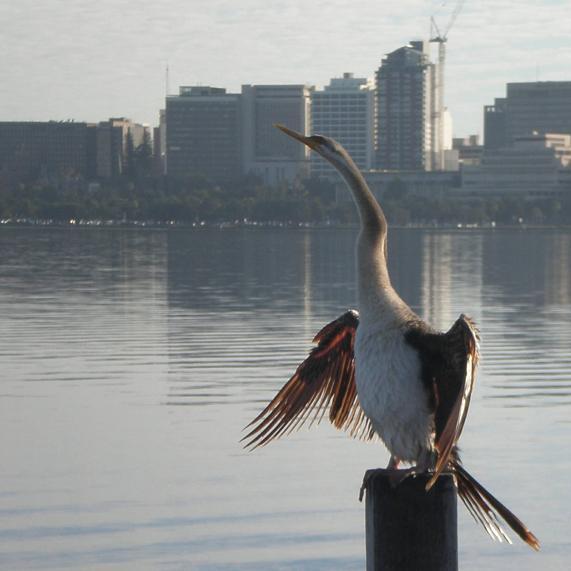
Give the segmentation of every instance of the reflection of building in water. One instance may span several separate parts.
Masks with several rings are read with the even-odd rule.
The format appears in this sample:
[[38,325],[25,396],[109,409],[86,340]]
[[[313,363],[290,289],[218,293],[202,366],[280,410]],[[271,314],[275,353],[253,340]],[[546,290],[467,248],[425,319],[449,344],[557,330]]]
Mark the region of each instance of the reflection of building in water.
[[423,231],[419,231],[396,228],[391,228],[389,232],[388,247],[388,257],[389,273],[392,284],[402,299],[417,313],[422,313],[421,299],[422,279],[421,256]]
[[571,234],[558,233],[550,237],[549,242],[549,247],[546,248],[545,265],[545,304],[560,304],[562,305],[571,303],[571,274],[569,260],[571,260]]
[[483,272],[490,302],[496,304],[537,304],[541,306],[547,303],[567,303],[571,297],[570,271],[571,237],[567,232],[547,232],[540,230],[525,229],[517,232],[508,231],[491,233],[485,236],[485,250],[483,254],[485,265]]
[[312,282],[312,276],[311,233],[310,231],[306,231],[303,237],[303,308],[305,336],[310,338],[316,333],[312,331],[312,298],[311,294]]
[[452,235],[426,233],[423,238],[422,255],[422,276],[421,301],[423,318],[436,328],[445,329],[451,320],[450,307],[451,270],[450,266],[452,254]]
[[422,286],[421,291],[422,315],[430,324],[439,329],[447,330],[462,312],[476,319],[475,308],[480,306],[482,283],[482,235],[469,233],[444,234],[440,233],[427,233],[423,235],[422,249]]

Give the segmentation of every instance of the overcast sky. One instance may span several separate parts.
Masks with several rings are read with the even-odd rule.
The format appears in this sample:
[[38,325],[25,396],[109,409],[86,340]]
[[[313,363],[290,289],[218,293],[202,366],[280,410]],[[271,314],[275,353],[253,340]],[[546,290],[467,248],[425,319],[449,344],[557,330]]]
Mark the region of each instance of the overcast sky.
[[[435,15],[441,28],[445,28],[457,1],[407,0],[4,0],[0,5],[2,44],[0,51],[0,120],[60,120],[97,121],[113,116],[124,116],[153,125],[158,122],[158,111],[164,104],[166,64],[170,69],[170,91],[174,93],[181,84],[215,85],[237,91],[243,83],[310,83],[319,87],[346,71],[371,78],[384,55],[413,39],[428,38],[431,14]],[[446,102],[452,113],[456,137],[482,131],[482,106],[504,94],[506,82],[545,80],[571,80],[571,0],[468,0],[449,34],[446,79]]]

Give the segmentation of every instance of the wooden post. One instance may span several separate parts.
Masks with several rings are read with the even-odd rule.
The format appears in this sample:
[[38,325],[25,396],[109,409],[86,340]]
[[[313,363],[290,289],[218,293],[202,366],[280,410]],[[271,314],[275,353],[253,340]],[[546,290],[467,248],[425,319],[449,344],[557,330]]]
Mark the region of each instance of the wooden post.
[[406,478],[395,486],[389,479],[387,470],[368,470],[363,484],[366,491],[366,571],[458,571],[457,530],[457,495],[452,474],[442,474],[428,493],[425,488],[430,476],[424,474]]

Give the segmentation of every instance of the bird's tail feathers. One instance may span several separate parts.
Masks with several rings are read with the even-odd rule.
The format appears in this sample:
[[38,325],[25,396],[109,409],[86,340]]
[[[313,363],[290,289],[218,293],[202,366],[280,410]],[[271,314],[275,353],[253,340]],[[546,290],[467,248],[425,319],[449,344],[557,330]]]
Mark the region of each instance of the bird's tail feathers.
[[454,459],[452,463],[454,472],[457,478],[458,493],[462,501],[476,521],[482,524],[486,531],[494,540],[511,542],[499,521],[500,516],[518,536],[534,550],[538,551],[540,547],[539,539],[507,508],[470,475],[458,460]]

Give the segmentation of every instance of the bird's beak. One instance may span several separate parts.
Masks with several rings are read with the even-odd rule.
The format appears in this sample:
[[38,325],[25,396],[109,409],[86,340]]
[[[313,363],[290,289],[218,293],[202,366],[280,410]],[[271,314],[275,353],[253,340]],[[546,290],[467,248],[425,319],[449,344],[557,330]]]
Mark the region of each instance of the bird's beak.
[[317,146],[316,142],[310,137],[305,136],[280,124],[275,124],[275,127],[279,129],[291,137],[304,144],[308,146],[311,150],[316,150]]

